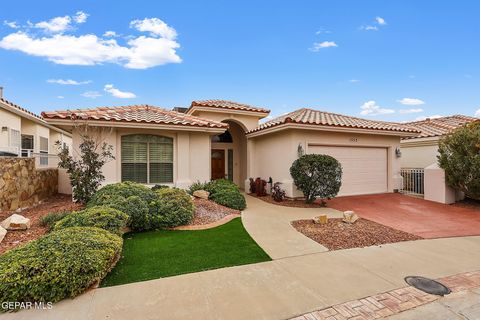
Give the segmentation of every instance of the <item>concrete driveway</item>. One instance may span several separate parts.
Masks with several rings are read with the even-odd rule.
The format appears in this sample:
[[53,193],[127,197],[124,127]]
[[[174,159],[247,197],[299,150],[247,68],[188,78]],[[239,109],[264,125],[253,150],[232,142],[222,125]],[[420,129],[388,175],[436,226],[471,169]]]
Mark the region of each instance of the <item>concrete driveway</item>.
[[480,210],[454,205],[446,205],[425,200],[396,193],[357,196],[339,197],[328,201],[328,207],[342,211],[349,210],[355,211],[359,216],[393,228],[417,235],[424,238],[435,238],[480,235]]

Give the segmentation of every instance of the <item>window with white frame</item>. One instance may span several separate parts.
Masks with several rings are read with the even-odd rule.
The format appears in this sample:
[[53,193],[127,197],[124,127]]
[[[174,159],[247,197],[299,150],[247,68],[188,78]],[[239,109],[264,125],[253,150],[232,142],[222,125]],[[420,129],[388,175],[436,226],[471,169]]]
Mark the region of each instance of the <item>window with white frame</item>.
[[10,146],[15,153],[17,153],[17,156],[20,152],[21,144],[21,135],[19,130],[11,129],[10,130],[10,140],[9,142]]
[[34,136],[32,135],[28,135],[22,134],[21,137],[21,153],[22,157],[30,157],[34,150]]
[[39,150],[40,156],[40,165],[45,166],[49,165],[48,164],[48,138],[42,137],[40,137],[40,146]]
[[122,181],[131,181],[148,184],[165,183],[173,183],[173,138],[162,136],[137,134],[122,136],[121,141],[121,173]]

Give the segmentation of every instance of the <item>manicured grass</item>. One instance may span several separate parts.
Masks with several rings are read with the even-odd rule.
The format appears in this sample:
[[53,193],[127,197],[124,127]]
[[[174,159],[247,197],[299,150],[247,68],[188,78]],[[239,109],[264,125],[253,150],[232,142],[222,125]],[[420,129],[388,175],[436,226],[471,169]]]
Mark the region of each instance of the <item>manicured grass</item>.
[[122,257],[114,269],[102,282],[102,286],[110,286],[159,278],[225,267],[270,261],[270,257],[257,245],[244,228],[239,217],[226,224],[212,229],[195,231],[153,231],[138,233],[131,233],[124,235],[124,244]]

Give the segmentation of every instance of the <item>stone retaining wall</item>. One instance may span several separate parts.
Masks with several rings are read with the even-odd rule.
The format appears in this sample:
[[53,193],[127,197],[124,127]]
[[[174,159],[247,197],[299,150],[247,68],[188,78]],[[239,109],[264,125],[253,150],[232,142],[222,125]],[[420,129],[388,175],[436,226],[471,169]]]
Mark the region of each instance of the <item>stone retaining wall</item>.
[[58,169],[35,169],[35,158],[22,158],[0,157],[0,211],[7,210],[13,210],[30,206],[58,192]]

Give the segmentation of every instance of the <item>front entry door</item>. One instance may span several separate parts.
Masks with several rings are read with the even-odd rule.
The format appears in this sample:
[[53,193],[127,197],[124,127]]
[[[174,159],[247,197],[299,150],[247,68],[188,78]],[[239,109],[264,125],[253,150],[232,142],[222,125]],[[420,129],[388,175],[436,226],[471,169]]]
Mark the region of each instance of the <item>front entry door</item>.
[[225,178],[225,152],[224,150],[216,149],[212,149],[211,152],[211,176],[212,180],[220,179]]

